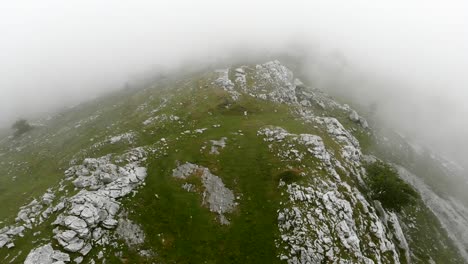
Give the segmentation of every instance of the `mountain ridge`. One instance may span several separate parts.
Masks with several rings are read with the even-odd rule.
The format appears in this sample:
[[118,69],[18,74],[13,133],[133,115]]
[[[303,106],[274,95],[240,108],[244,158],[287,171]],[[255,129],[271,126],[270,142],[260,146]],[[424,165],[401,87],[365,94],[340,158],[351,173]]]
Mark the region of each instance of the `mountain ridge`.
[[[59,261],[122,263],[126,260],[145,263],[257,262],[318,263],[323,262],[346,263],[426,263],[430,261],[437,263],[464,263],[444,229],[421,200],[399,214],[387,210],[366,195],[364,160],[377,159],[364,151],[374,128],[349,106],[337,102],[320,90],[307,86],[279,61],[271,61],[263,64],[242,66],[161,80],[139,90],[127,90],[104,99],[99,103],[87,103],[79,110],[56,116],[45,127],[1,146],[3,171],[6,176],[24,170],[16,180],[23,183],[32,181],[28,176],[38,170],[44,178],[35,178],[30,187],[15,185],[14,175],[2,181],[13,189],[0,197],[7,205],[0,213],[6,224],[0,231],[0,252],[5,254],[4,261],[12,263],[25,259],[27,263],[52,263]],[[18,191],[26,189],[27,197],[18,203],[27,205],[14,213]],[[294,182],[286,183],[284,175],[290,175]]]

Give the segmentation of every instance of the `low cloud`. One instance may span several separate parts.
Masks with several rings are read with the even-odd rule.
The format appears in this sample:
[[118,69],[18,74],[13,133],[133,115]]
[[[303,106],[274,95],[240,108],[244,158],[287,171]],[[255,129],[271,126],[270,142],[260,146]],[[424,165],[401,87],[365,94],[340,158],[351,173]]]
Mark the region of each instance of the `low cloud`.
[[467,154],[468,142],[465,137],[468,133],[467,75],[468,63],[468,4],[458,1],[426,1],[422,4],[415,1],[300,1],[240,1],[217,1],[128,1],[14,1],[3,3],[0,12],[0,126],[7,126],[20,117],[33,117],[87,100],[106,92],[121,88],[130,79],[143,72],[172,69],[188,62],[204,65],[230,59],[289,53],[300,54],[311,83],[334,94],[348,96],[361,105],[378,104],[379,118],[403,133],[462,161],[461,154]]

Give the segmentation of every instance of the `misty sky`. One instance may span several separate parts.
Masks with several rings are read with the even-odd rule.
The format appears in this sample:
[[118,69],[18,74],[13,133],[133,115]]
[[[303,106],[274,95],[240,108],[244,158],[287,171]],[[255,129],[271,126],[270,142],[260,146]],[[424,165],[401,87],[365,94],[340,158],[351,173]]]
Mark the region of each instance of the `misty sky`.
[[[320,55],[309,63],[317,78],[329,79],[340,78],[366,81],[361,84],[357,81],[350,82],[348,87],[344,87],[364,104],[376,101],[383,105],[381,115],[406,133],[420,135],[425,141],[452,153],[460,144],[467,149],[468,117],[468,3],[463,1],[317,1],[237,1],[4,1],[0,5],[0,126],[7,126],[15,119],[75,104],[109,90],[121,88],[129,78],[148,69],[174,67],[188,60],[204,63],[229,56],[233,50],[249,52],[261,51],[283,52],[293,43],[302,45],[308,52]],[[346,69],[335,76],[333,53],[339,51],[349,63]]]

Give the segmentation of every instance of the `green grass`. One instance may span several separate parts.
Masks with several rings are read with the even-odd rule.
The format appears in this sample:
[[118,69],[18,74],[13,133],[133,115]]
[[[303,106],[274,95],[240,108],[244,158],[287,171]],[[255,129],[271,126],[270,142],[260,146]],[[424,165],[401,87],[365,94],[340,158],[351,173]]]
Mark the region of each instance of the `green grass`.
[[[228,100],[225,94],[213,92],[200,93],[200,98],[189,99],[180,94],[184,107],[183,111],[175,113],[184,119],[193,121],[192,128],[209,127],[206,132],[196,137],[181,138],[179,132],[189,128],[170,127],[167,135],[161,130],[158,136],[168,139],[170,148],[168,156],[149,161],[149,175],[146,188],[142,189],[135,198],[137,202],[131,202],[135,212],[145,212],[132,215],[143,227],[148,235],[149,244],[156,245],[161,258],[171,263],[260,263],[278,263],[274,241],[278,236],[276,215],[279,199],[277,188],[279,169],[282,165],[268,149],[266,144],[256,133],[264,125],[279,125],[296,132],[307,132],[307,127],[295,121],[284,106],[253,100],[246,98],[239,102],[229,102],[229,109],[224,108]],[[216,220],[216,215],[201,205],[201,196],[196,193],[189,193],[181,188],[181,182],[170,175],[176,166],[176,161],[194,163],[207,167],[215,174],[221,177],[228,188],[232,189],[236,195],[241,195],[240,203],[236,211],[228,216],[231,220],[231,226],[221,226]],[[201,148],[207,141],[227,137],[227,145],[218,156],[200,152]],[[212,128],[212,124],[220,124],[221,128]],[[240,129],[243,135],[235,135]],[[244,111],[248,111],[248,115],[244,117]],[[208,111],[212,114],[206,119]]]

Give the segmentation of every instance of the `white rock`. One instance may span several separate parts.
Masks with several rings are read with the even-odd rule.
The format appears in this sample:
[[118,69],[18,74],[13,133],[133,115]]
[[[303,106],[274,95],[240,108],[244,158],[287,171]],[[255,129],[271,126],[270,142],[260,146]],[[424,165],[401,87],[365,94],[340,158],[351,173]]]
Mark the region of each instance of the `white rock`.
[[70,260],[70,256],[68,254],[58,251],[54,251],[54,253],[52,255],[52,259],[56,260],[57,261],[69,262]]
[[70,252],[77,252],[83,248],[84,244],[84,240],[81,239],[77,237],[76,237],[70,241],[68,245],[64,247],[64,249]]
[[77,230],[84,229],[87,227],[87,223],[83,220],[82,219],[75,216],[66,216],[64,220],[64,225],[69,228],[76,231]]
[[92,248],[91,244],[87,243],[89,244],[87,244],[81,249],[79,253],[84,256],[85,256],[90,252]]
[[359,116],[355,110],[352,110],[349,116],[350,120],[354,122],[358,122],[359,120]]
[[68,254],[64,253],[61,252],[53,249],[50,243],[39,247],[32,250],[31,251],[26,258],[24,264],[50,264],[55,263],[57,259],[54,258],[54,257],[62,259],[66,259],[68,258],[68,262],[69,260]]

